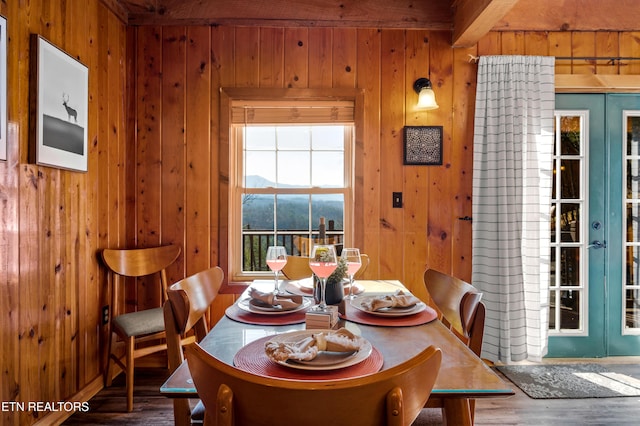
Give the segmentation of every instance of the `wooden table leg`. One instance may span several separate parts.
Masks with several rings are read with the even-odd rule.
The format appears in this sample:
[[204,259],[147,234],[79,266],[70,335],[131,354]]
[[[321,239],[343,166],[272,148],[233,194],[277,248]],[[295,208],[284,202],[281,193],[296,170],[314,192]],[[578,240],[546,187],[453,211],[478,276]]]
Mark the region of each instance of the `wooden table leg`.
[[189,401],[188,399],[181,398],[177,398],[173,400],[174,410],[174,424],[177,426],[191,426],[191,417]]
[[460,398],[445,398],[444,401],[443,413],[444,417],[444,424],[448,426],[472,426],[473,424],[468,399]]

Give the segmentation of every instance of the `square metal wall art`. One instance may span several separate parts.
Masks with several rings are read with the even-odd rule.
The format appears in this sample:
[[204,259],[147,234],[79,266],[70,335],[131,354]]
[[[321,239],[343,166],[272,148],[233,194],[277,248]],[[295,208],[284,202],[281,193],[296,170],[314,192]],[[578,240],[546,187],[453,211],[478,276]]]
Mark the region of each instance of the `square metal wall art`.
[[442,165],[443,161],[442,156],[443,126],[404,126],[404,165]]

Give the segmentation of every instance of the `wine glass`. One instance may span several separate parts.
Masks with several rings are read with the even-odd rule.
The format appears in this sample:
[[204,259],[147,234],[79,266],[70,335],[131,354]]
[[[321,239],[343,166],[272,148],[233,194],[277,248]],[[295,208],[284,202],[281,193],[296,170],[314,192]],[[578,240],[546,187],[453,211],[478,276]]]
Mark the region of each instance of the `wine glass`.
[[314,245],[309,258],[309,265],[314,274],[320,279],[320,301],[318,308],[322,310],[326,309],[325,293],[327,278],[334,272],[337,267],[337,258],[334,246],[332,245]]
[[341,255],[341,259],[346,262],[347,268],[347,274],[349,277],[350,284],[348,297],[346,298],[351,299],[355,298],[355,294],[353,294],[354,280],[354,276],[356,272],[360,269],[361,265],[361,260],[360,253],[358,248],[343,248]]
[[279,294],[279,273],[283,268],[287,262],[287,257],[286,248],[282,246],[269,246],[267,250],[266,258],[266,262],[269,268],[274,272],[275,276],[275,283],[274,294]]

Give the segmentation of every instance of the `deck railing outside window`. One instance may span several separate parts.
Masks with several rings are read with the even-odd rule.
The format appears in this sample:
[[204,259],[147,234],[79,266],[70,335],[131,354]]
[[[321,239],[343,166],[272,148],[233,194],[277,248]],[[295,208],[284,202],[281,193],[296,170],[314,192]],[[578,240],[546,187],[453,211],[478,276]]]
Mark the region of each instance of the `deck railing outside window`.
[[[273,233],[266,233],[263,231],[257,231],[243,230],[243,271],[247,272],[258,271],[269,271],[265,259],[267,248],[272,245],[280,245],[285,247],[288,255],[304,256],[308,256],[310,247],[318,238],[318,234],[314,233],[310,236],[308,232],[299,230],[279,232],[276,238]],[[340,245],[343,241],[343,231],[327,231],[326,236],[328,243]]]

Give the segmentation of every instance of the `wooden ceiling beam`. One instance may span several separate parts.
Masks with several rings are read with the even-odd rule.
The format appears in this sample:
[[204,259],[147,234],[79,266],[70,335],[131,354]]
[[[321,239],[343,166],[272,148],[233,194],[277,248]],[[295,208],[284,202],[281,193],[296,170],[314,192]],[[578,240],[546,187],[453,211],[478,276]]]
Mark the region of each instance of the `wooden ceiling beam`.
[[470,47],[474,45],[486,34],[504,17],[519,0],[458,0],[454,2],[453,33],[452,43],[453,47]]
[[110,0],[120,2],[129,12],[129,25],[232,25],[255,26],[310,27],[357,27],[380,28],[414,28],[452,31],[452,18],[450,0],[432,0],[418,2],[414,0],[295,0],[221,0],[213,1],[191,0]]
[[638,22],[639,0],[617,0],[613,1],[595,0],[536,0],[534,1],[521,1],[494,25],[493,31],[637,31],[639,27]]

